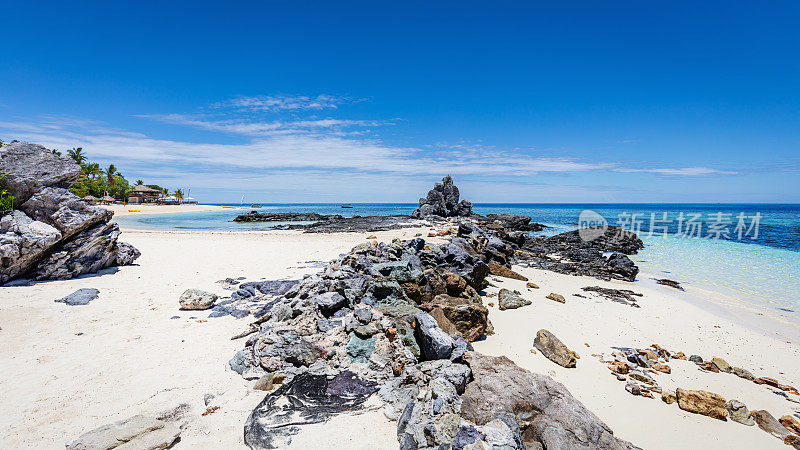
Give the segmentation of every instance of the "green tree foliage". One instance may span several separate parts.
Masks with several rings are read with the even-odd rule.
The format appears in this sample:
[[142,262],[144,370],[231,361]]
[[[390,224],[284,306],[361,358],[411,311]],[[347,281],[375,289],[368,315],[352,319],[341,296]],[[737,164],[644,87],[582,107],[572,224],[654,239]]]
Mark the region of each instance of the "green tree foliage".
[[80,165],[82,165],[86,162],[87,158],[82,148],[74,148],[67,151],[69,157],[73,160]]
[[91,195],[99,198],[108,195],[116,199],[121,200],[125,198],[131,188],[130,184],[112,163],[103,170],[98,163],[87,163],[87,158],[82,148],[74,148],[68,151],[68,156],[81,165],[81,176],[78,181],[72,186],[71,191],[80,197]]
[[5,189],[6,177],[1,171],[0,174],[0,211],[9,211],[13,210],[15,197],[12,195]]
[[179,199],[183,199],[184,198],[184,194],[182,190],[180,189],[176,189],[173,193],[174,196]]

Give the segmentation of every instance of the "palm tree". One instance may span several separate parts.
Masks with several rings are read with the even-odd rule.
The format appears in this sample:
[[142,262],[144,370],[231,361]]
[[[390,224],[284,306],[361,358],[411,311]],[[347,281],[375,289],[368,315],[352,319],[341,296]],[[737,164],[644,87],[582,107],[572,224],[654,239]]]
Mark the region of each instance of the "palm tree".
[[168,195],[169,190],[167,189],[169,188],[163,187],[165,188],[161,188],[161,191],[165,196]]
[[139,179],[136,181],[136,185],[138,185],[136,186],[143,185],[143,180]]
[[87,165],[86,166],[86,173],[94,179],[98,176],[102,174],[103,174],[103,172],[98,163],[92,163]]
[[84,165],[82,164],[87,160],[86,156],[83,152],[82,148],[78,147],[80,148],[75,148],[68,150],[68,156],[74,160],[74,161],[80,165]]
[[184,196],[184,194],[182,190],[180,189],[176,189],[173,194],[175,197],[182,200]]
[[62,153],[61,152],[56,150],[57,149],[53,149],[51,150],[52,154],[53,154],[60,157],[61,155],[62,157]]
[[110,164],[104,171],[104,173],[107,177],[107,181],[110,186],[113,186],[115,182],[115,175],[117,172],[117,168],[112,164]]

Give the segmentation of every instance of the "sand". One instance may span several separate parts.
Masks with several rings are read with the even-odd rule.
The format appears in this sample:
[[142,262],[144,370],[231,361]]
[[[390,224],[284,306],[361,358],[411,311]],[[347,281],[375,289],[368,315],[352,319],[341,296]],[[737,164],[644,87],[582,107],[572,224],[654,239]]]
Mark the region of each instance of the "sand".
[[[178,448],[243,448],[243,421],[265,395],[227,367],[227,362],[245,342],[229,340],[250,321],[228,317],[206,319],[207,312],[179,311],[177,298],[185,288],[197,288],[229,296],[215,281],[228,277],[245,277],[249,280],[293,278],[318,270],[314,261],[328,261],[365,240],[366,234],[304,234],[293,231],[225,232],[150,232],[125,230],[122,237],[143,252],[136,266],[122,267],[115,273],[15,287],[0,287],[0,385],[7,411],[0,417],[0,448],[62,448],[65,442],[95,427],[136,414],[154,414],[186,402],[192,408]],[[789,384],[800,385],[800,348],[796,342],[765,335],[692,304],[691,289],[684,293],[646,282],[607,282],[516,267],[542,288],[528,291],[523,282],[493,277],[492,294],[502,286],[518,290],[534,304],[516,310],[498,311],[495,298],[485,298],[497,334],[475,343],[476,350],[493,355],[505,355],[527,369],[552,375],[613,429],[616,435],[645,448],[788,448],[760,429],[692,414],[658,400],[631,396],[592,353],[610,354],[612,346],[645,347],[655,343],[672,350],[726,358],[729,363],[747,368],[757,376],[771,376]],[[395,423],[386,419],[378,405],[359,414],[346,414],[307,428],[292,441],[295,448],[396,448]],[[778,418],[800,408],[763,387],[728,374],[701,373],[692,362],[672,360],[672,374],[653,375],[664,388],[706,389],[744,402],[752,409],[766,409]],[[576,368],[564,369],[539,354],[530,353],[537,330],[547,328],[581,356]],[[603,299],[573,297],[580,287],[593,285],[623,287],[644,293],[639,310]],[[99,288],[101,297],[86,306],[70,306],[53,302],[78,288]],[[373,233],[385,242],[394,237],[409,238],[421,229]],[[205,394],[214,394],[220,409],[203,417]],[[544,298],[550,292],[562,293],[568,300],[563,305]]]
[[123,205],[116,204],[112,205],[103,205],[103,207],[114,212],[115,217],[134,215],[145,215],[175,213],[213,211],[225,209],[221,206],[215,205],[187,204],[177,205],[135,204]]

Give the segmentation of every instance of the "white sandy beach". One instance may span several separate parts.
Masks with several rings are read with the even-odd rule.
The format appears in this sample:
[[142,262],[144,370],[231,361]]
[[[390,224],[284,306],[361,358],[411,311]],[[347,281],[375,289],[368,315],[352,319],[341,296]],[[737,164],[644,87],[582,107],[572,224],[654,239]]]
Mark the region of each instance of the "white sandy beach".
[[[0,417],[0,448],[63,448],[65,442],[97,426],[141,413],[154,414],[186,402],[192,408],[177,448],[243,448],[243,422],[265,395],[227,367],[227,362],[244,342],[231,340],[251,319],[207,318],[207,312],[178,310],[178,297],[185,289],[194,287],[229,296],[215,281],[228,277],[245,277],[249,280],[295,278],[317,270],[313,261],[327,261],[365,240],[366,234],[304,234],[292,231],[242,232],[149,232],[128,230],[122,236],[143,253],[134,266],[122,267],[115,273],[16,287],[0,287],[0,390],[5,393],[6,413]],[[710,357],[719,356],[760,376],[771,376],[787,384],[800,385],[800,344],[768,336],[713,314],[686,301],[687,293],[644,282],[608,282],[516,267],[542,289],[526,289],[524,282],[493,277],[489,294],[503,287],[520,290],[534,304],[515,310],[498,311],[496,297],[485,298],[496,333],[474,344],[476,350],[493,355],[506,355],[524,368],[553,376],[613,429],[616,435],[644,448],[787,448],[782,442],[757,428],[683,412],[677,405],[630,395],[593,353],[609,356],[613,346],[646,347],[655,343],[670,350]],[[396,423],[386,419],[378,406],[358,415],[342,415],[308,428],[292,442],[295,448],[397,448]],[[800,405],[775,394],[768,388],[725,373],[704,373],[689,361],[671,360],[672,374],[653,375],[663,388],[704,389],[745,402],[750,409],[766,409],[777,417],[800,410]],[[581,356],[575,369],[566,369],[531,351],[536,332],[545,327]],[[578,298],[581,287],[594,285],[629,288],[644,294],[638,309],[599,298]],[[99,288],[101,296],[87,306],[70,306],[53,302],[78,288]],[[383,241],[411,237],[422,229],[374,233]],[[220,409],[205,416],[204,395],[213,394]],[[544,299],[550,291],[565,295],[566,305]]]
[[221,210],[225,208],[218,205],[189,204],[173,205],[165,205],[149,204],[134,204],[122,205],[118,204],[108,205],[103,205],[104,208],[113,211],[115,217],[135,215],[167,214],[212,211]]

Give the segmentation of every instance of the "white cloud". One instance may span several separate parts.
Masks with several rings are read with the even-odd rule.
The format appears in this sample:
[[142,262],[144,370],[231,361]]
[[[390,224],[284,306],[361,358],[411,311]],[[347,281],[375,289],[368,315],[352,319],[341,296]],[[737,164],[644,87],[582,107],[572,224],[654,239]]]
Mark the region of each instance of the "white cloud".
[[343,104],[358,102],[363,100],[354,100],[348,97],[329,95],[323,94],[315,97],[307,96],[297,96],[285,95],[241,97],[213,104],[211,108],[230,108],[243,111],[271,111],[294,110],[311,110],[334,109]]

